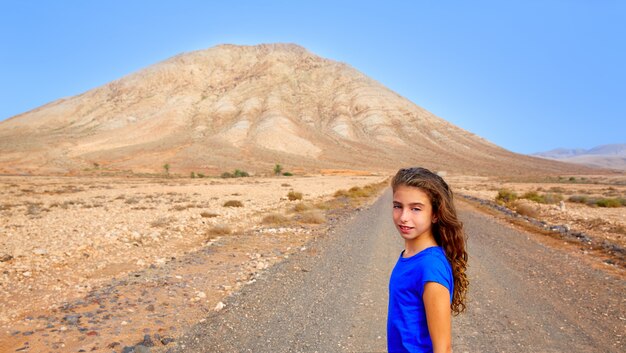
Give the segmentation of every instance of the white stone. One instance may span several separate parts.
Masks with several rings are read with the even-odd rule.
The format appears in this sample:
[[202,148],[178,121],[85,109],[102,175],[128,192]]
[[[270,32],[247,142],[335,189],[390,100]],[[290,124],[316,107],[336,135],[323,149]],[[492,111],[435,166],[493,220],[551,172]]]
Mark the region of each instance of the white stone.
[[214,311],[218,312],[222,310],[225,306],[226,305],[222,302],[218,302],[214,309]]

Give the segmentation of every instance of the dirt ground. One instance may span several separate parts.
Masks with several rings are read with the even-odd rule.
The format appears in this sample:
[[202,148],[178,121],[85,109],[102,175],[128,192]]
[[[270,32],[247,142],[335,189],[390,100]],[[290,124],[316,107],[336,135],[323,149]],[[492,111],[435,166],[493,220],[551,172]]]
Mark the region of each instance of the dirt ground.
[[[0,177],[0,270],[2,278],[0,289],[0,351],[121,351],[123,347],[158,339],[165,344],[184,328],[202,321],[206,313],[220,309],[225,298],[234,294],[266,269],[295,253],[311,251],[307,246],[308,241],[323,234],[326,226],[336,220],[332,212],[314,205],[332,199],[335,191],[384,181],[388,175],[353,175],[337,172],[332,175],[300,177],[225,179],[149,179],[69,177]],[[494,199],[500,189],[507,188],[522,194],[527,191],[562,194],[565,204],[541,204],[524,200],[537,211],[535,216],[551,224],[563,224],[625,248],[626,207],[602,208],[567,201],[571,195],[626,197],[626,186],[620,179],[586,178],[585,182],[543,181],[512,181],[482,177],[446,176],[455,192],[490,200]],[[289,201],[289,191],[302,193],[303,201]],[[243,207],[224,207],[226,201],[240,201]],[[272,214],[275,224],[263,219]]]
[[[221,300],[254,279],[255,275],[295,251],[304,251],[306,243],[328,220],[315,204],[332,198],[335,192],[382,181],[388,176],[328,175],[326,176],[225,179],[144,179],[33,177],[1,177],[0,182],[2,201],[0,205],[0,268],[2,279],[0,290],[0,350],[63,351],[96,350],[134,343],[146,333],[158,332],[165,337],[174,335],[177,328],[196,322],[208,310],[214,310]],[[275,225],[262,220],[267,214],[278,215]],[[288,200],[291,191],[302,194],[302,200]],[[242,207],[224,207],[226,201],[240,201]],[[180,318],[178,309],[189,306],[194,308]],[[210,253],[210,263],[198,262]],[[298,212],[292,211],[299,203],[303,206]],[[93,308],[96,316],[86,316]]]

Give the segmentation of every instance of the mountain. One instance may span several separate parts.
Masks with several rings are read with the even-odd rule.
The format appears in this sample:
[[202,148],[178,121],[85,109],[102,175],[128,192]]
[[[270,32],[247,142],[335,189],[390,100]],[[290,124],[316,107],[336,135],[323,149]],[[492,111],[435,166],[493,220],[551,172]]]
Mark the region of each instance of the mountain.
[[626,144],[608,144],[595,147],[588,150],[582,149],[565,149],[561,148],[533,154],[533,156],[573,163],[594,167],[603,168],[626,170]]
[[51,174],[77,174],[97,168],[101,170],[161,173],[166,162],[174,173],[200,172],[212,176],[236,168],[257,173],[269,172],[277,162],[292,171],[314,172],[324,168],[378,171],[392,171],[402,166],[421,165],[434,169],[473,174],[506,175],[549,173],[576,173],[587,168],[512,153],[437,117],[346,64],[319,57],[294,44],[266,44],[254,46],[222,45],[208,49],[181,54],[74,97],[59,100],[0,122],[0,173]]

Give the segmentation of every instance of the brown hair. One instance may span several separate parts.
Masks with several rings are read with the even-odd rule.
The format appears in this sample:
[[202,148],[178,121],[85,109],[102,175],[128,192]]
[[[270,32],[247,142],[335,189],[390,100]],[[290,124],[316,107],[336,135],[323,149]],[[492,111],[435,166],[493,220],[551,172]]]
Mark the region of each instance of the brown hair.
[[443,248],[452,268],[454,281],[454,287],[451,306],[452,311],[455,316],[466,309],[465,301],[469,283],[466,273],[468,255],[466,251],[466,237],[463,230],[463,223],[458,219],[453,200],[453,193],[445,181],[438,175],[424,168],[401,168],[390,182],[394,193],[399,186],[407,186],[419,188],[427,194],[432,204],[433,215],[437,218],[433,226],[433,234],[437,244]]

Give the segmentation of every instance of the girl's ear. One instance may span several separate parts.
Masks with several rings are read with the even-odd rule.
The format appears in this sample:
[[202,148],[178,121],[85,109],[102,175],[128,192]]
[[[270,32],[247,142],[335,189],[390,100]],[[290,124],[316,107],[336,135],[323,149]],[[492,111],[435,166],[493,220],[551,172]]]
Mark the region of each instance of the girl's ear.
[[432,222],[433,224],[437,223],[438,219],[436,215],[433,215],[432,218]]

